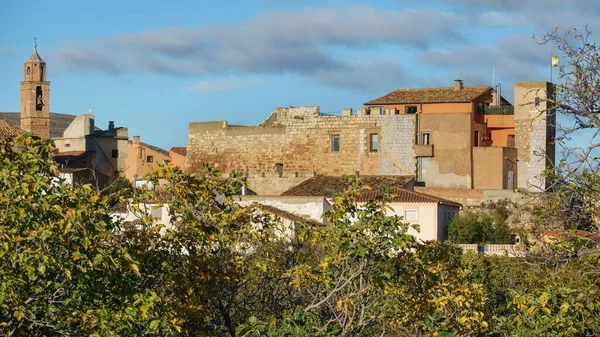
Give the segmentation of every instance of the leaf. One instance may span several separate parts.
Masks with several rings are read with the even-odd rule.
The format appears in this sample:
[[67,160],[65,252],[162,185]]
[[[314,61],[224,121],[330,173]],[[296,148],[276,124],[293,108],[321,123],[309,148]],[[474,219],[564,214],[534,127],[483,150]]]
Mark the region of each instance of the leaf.
[[153,330],[157,328],[160,324],[160,320],[153,320],[150,324],[150,329]]
[[139,271],[139,266],[136,264],[131,264],[131,268],[138,277],[142,276],[141,275],[141,273]]

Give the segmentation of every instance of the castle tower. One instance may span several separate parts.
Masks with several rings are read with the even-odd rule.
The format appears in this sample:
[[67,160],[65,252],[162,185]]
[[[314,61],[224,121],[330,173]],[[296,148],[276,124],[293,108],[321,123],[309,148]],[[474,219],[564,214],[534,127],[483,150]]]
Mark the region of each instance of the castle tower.
[[552,102],[555,98],[554,85],[548,82],[516,82],[514,86],[514,103],[515,143],[518,153],[518,188],[528,191],[535,192],[545,191],[550,187],[543,175],[545,169],[555,166],[555,147],[554,140],[556,132],[556,117]]
[[43,138],[49,138],[50,118],[50,82],[46,81],[46,64],[37,52],[37,44],[34,37],[34,47],[33,52],[29,59],[24,63],[24,79],[21,83],[20,110],[21,128],[30,132],[34,135]]

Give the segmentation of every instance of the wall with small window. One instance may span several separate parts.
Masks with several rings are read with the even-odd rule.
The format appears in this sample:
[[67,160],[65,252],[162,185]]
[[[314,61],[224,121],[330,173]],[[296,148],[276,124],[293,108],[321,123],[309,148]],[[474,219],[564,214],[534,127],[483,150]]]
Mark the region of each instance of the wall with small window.
[[412,224],[419,224],[419,231],[410,228],[408,233],[423,241],[436,240],[438,239],[437,203],[390,203],[391,210],[387,215],[397,215],[402,217],[404,222]]

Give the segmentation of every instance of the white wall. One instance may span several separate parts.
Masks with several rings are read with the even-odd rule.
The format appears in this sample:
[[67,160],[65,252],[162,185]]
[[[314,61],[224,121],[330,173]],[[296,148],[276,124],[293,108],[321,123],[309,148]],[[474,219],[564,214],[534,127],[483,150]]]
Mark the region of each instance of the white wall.
[[325,225],[328,224],[326,219],[322,216],[324,211],[329,210],[331,207],[330,203],[323,197],[306,197],[284,196],[267,196],[245,195],[238,198],[240,198],[238,202],[241,206],[247,206],[255,202],[261,204],[274,207],[299,216],[312,219],[321,222]]
[[[411,228],[408,233],[414,236],[419,240],[422,241],[438,240],[438,205],[434,203],[423,204],[413,203],[390,203],[389,206],[393,209],[388,212],[388,215],[397,215],[403,217],[403,222],[407,222],[411,224],[418,224],[420,228],[419,232]],[[405,220],[405,211],[408,209],[417,209],[417,220]]]

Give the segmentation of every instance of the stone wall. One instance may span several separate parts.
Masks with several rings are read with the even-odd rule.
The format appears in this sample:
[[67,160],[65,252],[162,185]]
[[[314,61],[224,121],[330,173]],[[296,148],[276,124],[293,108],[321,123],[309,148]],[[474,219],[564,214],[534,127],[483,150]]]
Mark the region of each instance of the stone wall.
[[546,168],[554,166],[555,148],[552,142],[555,136],[555,127],[556,119],[552,107],[547,103],[546,99],[553,96],[553,85],[547,82],[516,82],[515,87],[515,141],[518,152],[518,187],[521,189],[536,192],[547,190],[546,182],[542,175]]
[[[256,126],[233,126],[224,121],[189,123],[188,154],[186,160],[186,170],[191,173],[200,171],[204,162],[223,172],[237,171],[245,173],[251,182],[253,177],[264,178],[295,178],[287,180],[290,184],[298,178],[307,178],[315,174],[340,176],[359,172],[363,175],[414,175],[416,166],[414,151],[415,127],[415,117],[411,115],[366,115],[364,109],[360,109],[356,115],[346,113],[341,116],[320,116],[319,107],[292,107],[277,109],[263,124]],[[254,190],[269,190],[272,179],[256,179],[250,188]],[[376,152],[370,151],[370,134],[378,134],[379,146]],[[339,135],[339,152],[332,151],[332,135]],[[303,179],[297,179],[298,184]]]

